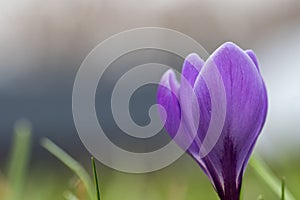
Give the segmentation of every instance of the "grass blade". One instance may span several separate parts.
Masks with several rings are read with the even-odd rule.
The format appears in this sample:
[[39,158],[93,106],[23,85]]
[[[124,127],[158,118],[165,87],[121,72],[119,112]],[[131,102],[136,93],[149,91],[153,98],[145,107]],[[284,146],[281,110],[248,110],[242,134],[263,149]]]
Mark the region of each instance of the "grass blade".
[[66,200],[79,200],[72,192],[68,191],[66,191],[66,193],[65,191],[63,195]]
[[91,159],[92,161],[92,165],[94,177],[94,182],[97,195],[97,200],[100,200],[100,193],[98,179],[97,171],[95,163],[93,156]]
[[46,138],[43,138],[41,141],[41,145],[52,154],[56,157],[69,168],[80,178],[87,190],[90,200],[95,200],[94,194],[94,190],[93,183],[89,175],[85,169],[75,160],[70,156],[63,150],[55,144],[50,140]]
[[285,177],[282,177],[281,184],[281,200],[285,200]]
[[[249,164],[252,168],[259,176],[269,187],[278,197],[278,198],[282,198],[282,188],[281,181],[277,178],[276,177],[271,170],[261,159],[256,156],[252,156],[252,157],[250,160]],[[284,194],[283,194],[286,200],[295,200],[295,198],[287,188],[284,188]]]
[[10,195],[8,199],[15,200],[22,199],[28,165],[30,157],[31,145],[31,124],[27,121],[23,120],[16,123],[14,129],[14,136],[13,143],[9,160],[8,171],[8,180],[11,191]]

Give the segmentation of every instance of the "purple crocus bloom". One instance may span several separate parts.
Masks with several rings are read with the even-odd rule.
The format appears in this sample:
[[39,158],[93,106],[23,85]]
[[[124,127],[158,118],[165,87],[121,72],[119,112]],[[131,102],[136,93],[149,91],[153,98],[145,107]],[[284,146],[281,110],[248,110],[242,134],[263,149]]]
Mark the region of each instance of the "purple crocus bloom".
[[[165,110],[159,109],[161,116],[165,122],[164,127],[173,139],[180,128],[184,133],[174,141],[181,147],[183,142],[190,139],[193,134],[191,132],[193,124],[197,124],[196,132],[186,151],[193,157],[208,177],[212,183],[221,200],[237,200],[239,199],[243,175],[253,148],[265,122],[268,104],[266,88],[259,70],[257,58],[252,50],[243,50],[235,44],[229,42],[220,46],[205,62],[196,54],[190,54],[186,59],[183,65],[180,85],[176,79],[175,73],[171,70],[167,71],[162,78],[158,90],[157,101]],[[204,156],[201,156],[201,147],[205,137],[209,134],[208,130],[211,122],[213,110],[213,101],[216,101],[216,105],[221,104],[225,105],[226,113],[220,113],[225,110],[219,109],[215,110],[216,115],[216,119],[224,117],[222,127],[214,145]],[[225,99],[220,98],[220,100],[212,99],[212,93],[216,94],[220,94],[224,89]],[[191,90],[196,97],[196,101],[193,101],[190,94]],[[183,79],[190,84],[191,89],[187,88],[187,84],[183,84]],[[218,84],[210,84],[216,82],[220,82],[220,78],[222,82],[223,88]],[[213,68],[217,69],[218,75],[216,72]],[[206,80],[210,80],[209,85]],[[197,118],[197,122],[193,121]]]

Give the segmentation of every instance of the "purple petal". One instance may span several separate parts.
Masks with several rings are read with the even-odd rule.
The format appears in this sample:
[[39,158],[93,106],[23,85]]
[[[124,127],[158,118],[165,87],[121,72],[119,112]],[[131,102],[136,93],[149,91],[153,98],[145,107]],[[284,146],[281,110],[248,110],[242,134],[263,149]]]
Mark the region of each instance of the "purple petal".
[[196,79],[201,69],[204,64],[204,62],[197,54],[193,53],[189,55],[188,55],[183,64],[182,72],[182,76],[193,86]]
[[[197,101],[197,97],[194,92],[193,87],[196,79],[200,71],[204,64],[204,62],[197,54],[193,53],[188,55],[183,64],[180,86],[180,102],[182,111],[182,115],[183,119],[186,129],[186,135],[189,135],[190,138],[195,139],[190,146],[187,151],[193,158],[197,157],[199,151],[199,147],[201,143],[196,137],[197,129],[194,125],[195,120],[199,120],[199,107],[194,105],[196,105],[193,101]],[[210,175],[203,161],[198,159],[195,159],[204,172],[210,177]]]
[[[232,199],[238,199],[241,181],[239,178],[244,169],[244,165],[248,160],[253,147],[264,123],[267,109],[267,96],[265,87],[262,79],[257,69],[257,61],[254,54],[245,52],[233,43],[226,43],[217,49],[204,65],[202,70],[217,67],[223,81],[226,95],[226,116],[221,135],[213,149],[203,160],[211,174],[215,174],[212,181],[213,181],[221,199],[225,199],[229,197]],[[207,132],[211,118],[212,108],[210,92],[200,72],[195,84],[194,88],[197,96],[200,110],[200,121],[198,133],[199,140],[203,141]],[[211,77],[212,80],[216,75],[208,70],[206,76]],[[220,92],[220,87],[209,86],[215,92]]]
[[171,70],[168,70],[163,76],[160,82],[158,87],[157,98],[157,102],[162,106],[158,108],[158,110],[161,118],[164,123],[165,128],[169,134],[181,148],[186,149],[190,146],[190,149],[198,148],[196,144],[192,141],[194,137],[188,134],[188,130],[186,125],[182,117],[182,113],[181,106],[178,100],[179,98],[179,85],[176,79],[175,73]]
[[247,54],[251,59],[259,71],[259,67],[257,58],[254,52],[252,52],[254,51],[250,49],[245,51]]
[[[188,55],[183,64],[181,79],[180,86],[180,101],[182,112],[183,119],[187,129],[187,131],[191,138],[195,138],[197,134],[197,127],[193,126],[195,125],[195,121],[199,121],[199,108],[194,102],[198,101],[197,100],[196,94],[195,94],[193,89],[194,83],[201,69],[204,64],[204,62],[197,54],[193,53],[189,55]],[[196,139],[195,143],[197,144],[191,146],[189,149],[190,153],[194,154],[199,152],[199,147],[200,143]],[[190,111],[195,111],[193,112]]]
[[165,121],[164,127],[170,135],[173,138],[176,134],[178,130],[180,124],[181,116],[180,105],[178,100],[177,97],[179,93],[179,85],[176,79],[176,77],[173,71],[172,70],[168,70],[163,76],[158,87],[157,98],[157,102],[163,107],[159,107],[159,113],[161,117],[162,121]]

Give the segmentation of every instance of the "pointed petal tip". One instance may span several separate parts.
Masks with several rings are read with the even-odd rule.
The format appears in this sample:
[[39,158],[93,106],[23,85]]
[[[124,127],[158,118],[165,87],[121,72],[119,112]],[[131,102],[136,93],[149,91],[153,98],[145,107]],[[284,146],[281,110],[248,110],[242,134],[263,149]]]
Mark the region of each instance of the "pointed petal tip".
[[[234,43],[232,42],[227,42],[223,44],[211,54],[210,58],[216,63],[214,64],[225,62],[230,60],[235,63],[240,63],[240,67],[245,66],[252,66],[259,71],[258,66],[258,62],[255,53],[251,50],[244,50]],[[228,66],[232,64],[229,63],[231,62],[227,63]]]
[[220,46],[227,46],[228,47],[233,46],[237,46],[234,42],[230,41],[228,41],[224,43]]
[[220,45],[219,49],[225,48],[229,49],[233,49],[236,48],[241,49],[238,45],[233,42],[229,41],[227,42],[226,42],[221,45]]
[[161,86],[162,86],[166,87],[174,92],[178,90],[179,86],[179,84],[176,77],[175,72],[171,69],[170,69],[166,71],[163,75],[159,84]]
[[185,63],[189,62],[190,66],[191,65],[199,72],[204,64],[204,62],[202,58],[196,53],[192,53],[188,55],[185,60]]
[[[225,42],[210,55],[209,59],[211,59],[217,65],[218,61],[222,63],[225,61],[234,60],[232,61],[236,61],[240,60],[236,58],[242,57],[246,57],[248,58],[250,56],[246,56],[246,54],[243,49],[242,49],[234,43],[232,42]],[[226,64],[229,65],[229,63]],[[250,59],[249,60],[250,62]]]
[[168,80],[170,77],[175,76],[175,74],[173,70],[174,69],[169,69],[163,74],[162,79]]
[[198,62],[199,61],[203,61],[197,53],[190,53],[185,59],[185,61],[193,62],[194,61]]
[[231,41],[227,42],[226,42],[221,45],[215,52],[219,52],[228,51],[228,52],[233,51],[237,51],[244,52],[253,62],[257,68],[258,69],[259,69],[258,60],[256,55],[252,49],[243,50],[243,49],[238,46],[238,45],[233,42],[229,42]]
[[204,62],[199,55],[195,53],[192,53],[188,55],[184,61],[182,71],[182,77],[183,77],[193,86],[197,76],[198,76],[199,73],[204,64]]
[[237,45],[233,42],[229,42],[231,41],[223,43],[220,47],[215,50],[215,52],[224,52],[224,51],[226,52],[239,51],[243,52],[243,50]]
[[250,58],[253,62],[259,71],[259,66],[258,61],[256,55],[253,50],[249,49],[247,50],[245,50],[245,52]]

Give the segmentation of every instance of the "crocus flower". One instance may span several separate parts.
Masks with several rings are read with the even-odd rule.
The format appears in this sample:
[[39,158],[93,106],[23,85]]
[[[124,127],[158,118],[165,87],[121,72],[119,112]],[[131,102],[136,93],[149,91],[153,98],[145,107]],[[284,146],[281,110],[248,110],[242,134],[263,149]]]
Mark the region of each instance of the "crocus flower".
[[[237,200],[239,199],[243,175],[253,148],[265,122],[267,111],[267,92],[259,68],[257,58],[252,50],[243,50],[235,44],[229,42],[220,46],[205,62],[196,54],[190,54],[185,60],[181,75],[181,83],[178,83],[174,72],[170,70],[165,73],[162,78],[158,89],[157,100],[164,110],[160,107],[159,111],[161,116],[165,122],[164,127],[173,139],[180,128],[184,133],[174,141],[180,146],[182,141],[188,140],[191,136],[192,125],[197,123],[196,133],[186,151],[190,154],[203,170],[210,180],[221,200]],[[219,109],[215,110],[216,115],[216,119],[224,117],[222,127],[214,145],[205,156],[201,156],[201,147],[204,139],[207,135],[213,112],[213,100],[218,105],[225,105],[226,114],[222,113],[225,110]],[[212,99],[212,93],[219,95],[222,90],[224,90],[225,99],[221,98],[218,103],[218,98]],[[190,91],[192,91],[196,97],[196,102],[191,99]],[[213,79],[216,82],[222,82],[223,88],[218,84],[213,84]],[[187,84],[183,84],[183,79],[190,84],[188,89]],[[182,123],[182,129],[178,126]],[[210,70],[214,68],[218,70]],[[210,83],[206,82],[210,79]]]

